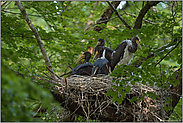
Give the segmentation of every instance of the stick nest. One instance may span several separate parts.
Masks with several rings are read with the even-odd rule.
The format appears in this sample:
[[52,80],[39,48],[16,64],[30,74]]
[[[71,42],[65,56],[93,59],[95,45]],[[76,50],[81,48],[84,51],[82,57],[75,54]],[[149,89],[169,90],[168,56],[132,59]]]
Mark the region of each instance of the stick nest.
[[[155,122],[167,120],[168,118],[167,112],[163,109],[166,106],[168,106],[166,102],[168,97],[170,96],[170,93],[165,90],[160,89],[155,86],[151,86],[147,84],[145,85],[142,84],[137,82],[133,85],[126,81],[126,85],[128,85],[132,88],[130,93],[126,93],[126,96],[121,104],[112,101],[113,98],[110,96],[106,96],[106,94],[110,88],[111,89],[115,90],[110,86],[117,84],[111,80],[115,79],[116,80],[118,79],[107,75],[97,75],[96,77],[86,76],[74,75],[65,79],[63,78],[60,79],[59,82],[61,86],[56,86],[57,90],[59,90],[61,94],[62,93],[66,93],[73,102],[78,104],[78,108],[76,107],[75,113],[79,108],[83,108],[82,109],[84,113],[83,113],[87,120],[92,119],[98,120],[105,119],[106,119],[106,121],[136,121],[141,122],[143,121],[148,122],[150,121]],[[138,99],[143,97],[143,93],[144,94],[150,92],[154,92],[158,97],[154,99],[153,100],[153,96],[147,96],[147,95],[141,100],[140,101],[130,102],[131,98],[136,96],[137,98]],[[119,81],[126,78],[118,78]]]

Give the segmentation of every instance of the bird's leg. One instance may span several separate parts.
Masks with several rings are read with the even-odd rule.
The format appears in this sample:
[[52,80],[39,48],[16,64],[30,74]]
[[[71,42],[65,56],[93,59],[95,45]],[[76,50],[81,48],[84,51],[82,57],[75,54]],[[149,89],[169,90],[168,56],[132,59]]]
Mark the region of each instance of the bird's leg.
[[98,67],[97,67],[94,72],[93,75],[95,75],[98,69]]
[[109,72],[112,73],[111,68],[110,66],[109,68]]

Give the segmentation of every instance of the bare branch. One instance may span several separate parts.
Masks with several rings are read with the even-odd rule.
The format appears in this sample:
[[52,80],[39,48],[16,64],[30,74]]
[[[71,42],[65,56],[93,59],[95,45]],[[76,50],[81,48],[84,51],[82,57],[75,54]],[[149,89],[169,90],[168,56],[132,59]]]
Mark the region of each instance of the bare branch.
[[153,52],[147,54],[149,55],[146,57],[140,58],[134,61],[131,65],[137,67],[139,67],[143,62],[144,61],[145,61],[150,58],[154,56],[154,52],[159,52],[166,48],[171,46],[174,45],[177,40],[177,38],[175,39],[171,42],[161,47],[159,47],[159,48],[154,50]]
[[178,43],[177,43],[175,47],[174,47],[161,59],[155,64],[155,68],[165,57],[177,47],[182,40],[182,38],[181,38]]
[[[33,32],[37,40],[37,42],[40,48],[44,59],[47,66],[48,67],[53,71],[52,66],[50,62],[49,58],[47,54],[43,44],[37,30],[32,23],[25,10],[24,10],[22,5],[21,2],[17,1],[15,1],[18,7],[26,20],[28,25]],[[54,74],[51,73],[51,76],[55,78]]]
[[131,30],[131,28],[125,21],[119,14],[117,11],[109,1],[106,2],[111,6],[111,7],[115,13],[123,23],[125,26]]

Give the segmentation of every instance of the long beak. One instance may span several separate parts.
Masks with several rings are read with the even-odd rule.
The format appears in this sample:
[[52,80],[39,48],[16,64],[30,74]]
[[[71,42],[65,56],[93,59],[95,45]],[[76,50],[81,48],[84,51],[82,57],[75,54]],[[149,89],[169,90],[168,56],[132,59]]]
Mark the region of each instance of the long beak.
[[93,61],[97,55],[98,53],[98,52],[97,50],[92,60]]
[[76,65],[79,61],[80,61],[85,58],[85,55],[81,55],[75,62]]
[[88,50],[91,54],[92,56],[94,51],[93,47],[88,47]]
[[98,41],[94,48],[95,49],[98,44],[99,46],[100,42]]
[[142,51],[142,48],[138,40],[136,40],[136,42]]

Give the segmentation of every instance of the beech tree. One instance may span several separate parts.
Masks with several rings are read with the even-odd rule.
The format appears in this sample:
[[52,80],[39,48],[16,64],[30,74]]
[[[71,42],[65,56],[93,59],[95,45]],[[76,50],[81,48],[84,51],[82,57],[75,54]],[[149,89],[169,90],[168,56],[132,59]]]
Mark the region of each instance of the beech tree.
[[[118,1],[107,2],[97,1],[21,1],[1,1],[1,62],[2,84],[1,93],[2,101],[1,120],[4,121],[99,121],[177,121],[182,121],[182,24],[182,1]],[[60,76],[70,71],[76,66],[75,61],[81,53],[88,50],[88,47],[94,47],[98,39],[102,38],[106,40],[105,46],[114,50],[123,40],[130,39],[134,35],[139,35],[142,50],[138,49],[130,65],[125,65],[117,66],[111,75],[103,76],[102,81],[98,78],[75,76]],[[162,110],[155,106],[162,100]],[[91,90],[86,90],[89,88],[94,88],[93,95],[89,96]],[[100,91],[97,92],[97,97],[95,91],[95,87],[99,87]],[[84,91],[80,91],[83,86],[88,88]],[[86,101],[91,98],[96,101]],[[78,97],[83,94],[84,98]],[[151,107],[146,106],[152,103]],[[90,82],[94,84],[87,84]]]

